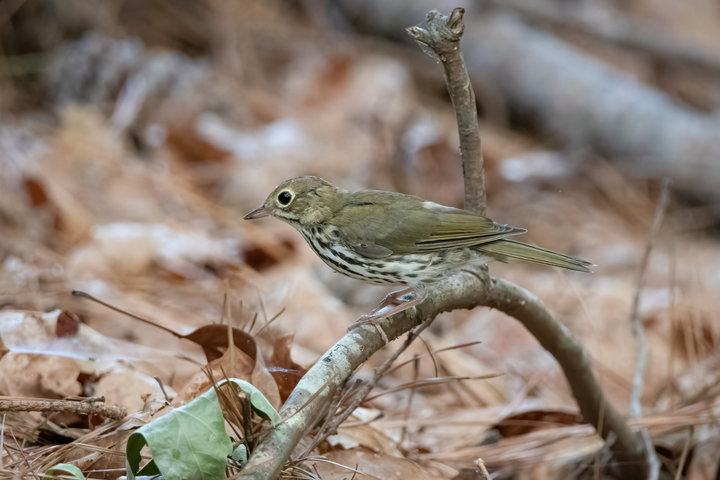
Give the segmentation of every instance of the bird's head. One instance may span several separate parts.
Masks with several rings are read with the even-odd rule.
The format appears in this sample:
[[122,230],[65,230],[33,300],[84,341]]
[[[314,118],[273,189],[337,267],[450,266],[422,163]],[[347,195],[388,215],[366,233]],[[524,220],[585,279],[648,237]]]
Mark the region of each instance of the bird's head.
[[304,226],[324,222],[338,207],[337,203],[341,200],[341,190],[320,178],[312,176],[305,176],[290,179],[283,182],[268,196],[263,205],[248,213],[244,218],[245,220],[260,218],[267,216],[274,216],[294,226]]

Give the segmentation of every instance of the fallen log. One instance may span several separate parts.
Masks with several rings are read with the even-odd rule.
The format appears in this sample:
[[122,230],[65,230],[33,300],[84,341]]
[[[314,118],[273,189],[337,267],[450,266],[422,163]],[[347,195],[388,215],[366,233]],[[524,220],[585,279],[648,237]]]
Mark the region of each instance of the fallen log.
[[[515,118],[519,118],[572,149],[591,149],[638,176],[651,178],[670,177],[678,188],[704,196],[720,197],[720,117],[695,111],[649,85],[642,84],[631,75],[590,57],[548,33],[525,24],[518,17],[491,9],[480,10],[471,7],[466,16],[467,34],[464,39],[466,61],[479,98],[483,95],[483,85],[492,85],[493,95],[501,94]],[[403,25],[417,21],[428,8],[451,9],[457,2],[434,0],[384,2],[380,0],[340,0],[347,15],[361,30],[382,36],[396,35]]]

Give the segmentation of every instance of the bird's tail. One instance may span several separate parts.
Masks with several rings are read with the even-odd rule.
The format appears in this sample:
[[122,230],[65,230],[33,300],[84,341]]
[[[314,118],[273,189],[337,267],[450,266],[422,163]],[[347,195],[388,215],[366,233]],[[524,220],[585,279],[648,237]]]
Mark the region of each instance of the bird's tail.
[[542,264],[564,268],[577,271],[590,272],[590,267],[594,265],[592,263],[578,258],[556,252],[537,246],[507,239],[500,240],[481,245],[478,250],[488,254],[492,257],[504,262],[512,260],[518,260]]

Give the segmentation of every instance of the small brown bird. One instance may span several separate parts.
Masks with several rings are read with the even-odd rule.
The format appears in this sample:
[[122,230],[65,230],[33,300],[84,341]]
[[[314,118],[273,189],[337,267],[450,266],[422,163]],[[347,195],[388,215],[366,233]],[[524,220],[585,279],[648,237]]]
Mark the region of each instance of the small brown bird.
[[[511,239],[527,230],[496,223],[488,218],[469,211],[445,206],[414,196],[392,192],[370,190],[351,192],[336,187],[317,177],[308,176],[289,179],[280,184],[267,198],[263,205],[246,215],[244,219],[255,219],[270,215],[280,219],[296,228],[319,257],[333,269],[347,276],[375,284],[408,286],[414,291],[414,299],[389,310],[376,310],[368,319],[381,319],[422,302],[427,294],[427,288],[462,270],[473,271],[493,260],[505,262],[516,260],[538,263],[589,273],[590,262]],[[398,299],[398,294],[411,291],[407,289],[388,296],[379,309]]]

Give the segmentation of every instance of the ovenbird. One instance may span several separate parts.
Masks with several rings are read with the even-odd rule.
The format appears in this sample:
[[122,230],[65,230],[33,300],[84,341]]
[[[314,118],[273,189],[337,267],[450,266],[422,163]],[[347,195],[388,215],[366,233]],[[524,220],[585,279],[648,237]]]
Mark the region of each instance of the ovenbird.
[[[519,260],[589,272],[590,262],[510,239],[527,230],[496,223],[488,218],[469,211],[445,206],[414,196],[392,192],[370,190],[351,192],[336,187],[317,177],[307,176],[285,180],[268,196],[263,205],[247,214],[245,220],[273,216],[288,223],[298,230],[318,256],[333,269],[348,276],[375,284],[408,286],[415,292],[415,300],[404,305],[403,309],[422,302],[428,287],[462,270],[472,271],[494,259],[501,261]],[[395,309],[378,317],[383,318],[401,309]]]

